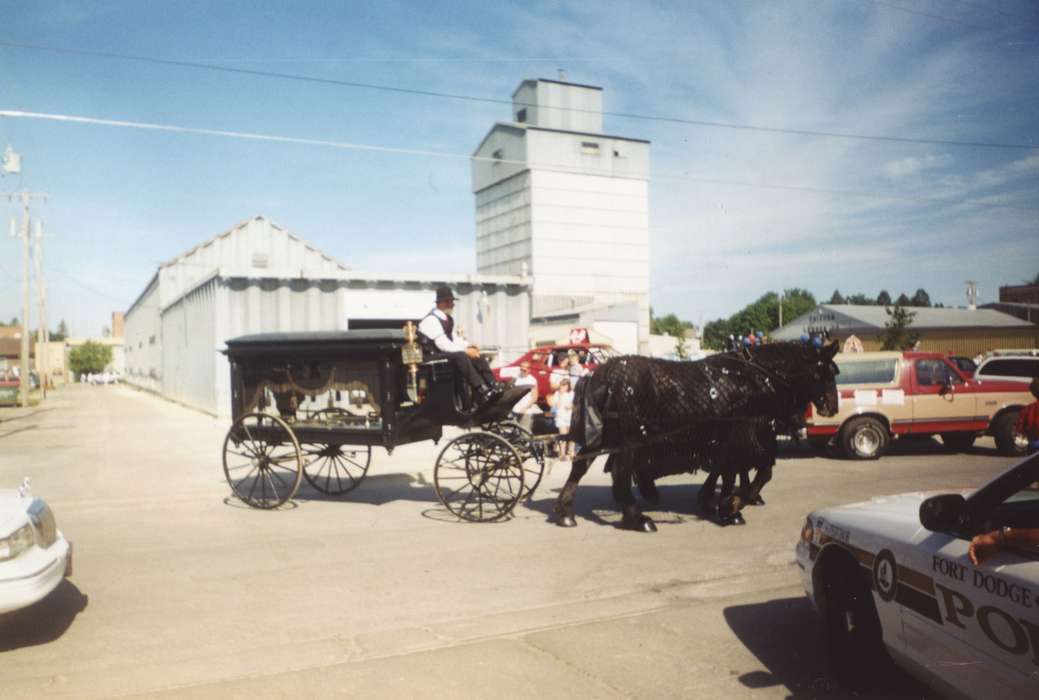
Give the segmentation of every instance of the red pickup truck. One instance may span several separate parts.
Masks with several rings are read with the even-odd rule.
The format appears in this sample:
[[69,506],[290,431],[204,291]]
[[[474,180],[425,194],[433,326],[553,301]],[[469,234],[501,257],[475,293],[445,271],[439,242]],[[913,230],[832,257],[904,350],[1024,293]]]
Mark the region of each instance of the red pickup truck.
[[1023,454],[1027,445],[1014,431],[1019,410],[1034,400],[1026,383],[972,378],[962,373],[945,354],[933,352],[868,352],[864,353],[841,353],[834,359],[840,370],[837,380],[840,398],[838,413],[832,417],[815,416],[810,409],[805,419],[809,441],[818,446],[834,442],[841,452],[849,458],[869,459],[881,456],[892,440],[905,436],[940,436],[947,447],[959,451],[968,450],[979,435],[992,435],[1000,452],[1010,455]]

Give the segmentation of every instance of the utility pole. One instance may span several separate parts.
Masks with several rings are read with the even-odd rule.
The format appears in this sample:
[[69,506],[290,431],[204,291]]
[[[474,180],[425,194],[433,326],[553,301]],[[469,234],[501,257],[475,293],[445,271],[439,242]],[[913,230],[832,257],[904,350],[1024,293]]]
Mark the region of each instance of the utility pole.
[[46,300],[46,286],[43,271],[43,231],[42,222],[38,217],[35,221],[35,259],[37,290],[38,312],[37,347],[37,363],[41,369],[40,374],[42,397],[46,398],[50,374],[49,359],[49,332],[47,323]]
[[[23,407],[28,407],[29,401],[30,374],[29,359],[29,345],[30,327],[29,323],[30,307],[30,203],[35,198],[47,199],[46,193],[35,193],[26,191],[16,192],[0,193],[0,196],[6,196],[11,202],[17,197],[21,202],[23,209],[23,217],[20,236],[23,242],[23,303],[20,358],[20,402]],[[15,231],[12,218],[11,234]]]

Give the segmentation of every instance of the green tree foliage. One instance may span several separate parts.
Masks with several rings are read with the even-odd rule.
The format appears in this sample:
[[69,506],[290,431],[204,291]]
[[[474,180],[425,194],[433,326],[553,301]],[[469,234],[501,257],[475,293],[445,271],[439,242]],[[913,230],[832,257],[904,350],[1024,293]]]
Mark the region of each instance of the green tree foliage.
[[61,320],[59,323],[56,331],[50,334],[50,340],[55,341],[62,341],[68,338],[68,329],[65,321]]
[[675,314],[671,313],[661,317],[651,316],[651,333],[656,334],[664,334],[679,338],[684,337],[685,331],[693,329],[694,325],[690,322],[679,319]]
[[[760,331],[768,333],[776,329],[779,324],[779,295],[774,292],[768,292],[727,319],[718,319],[704,325],[702,341],[705,347],[716,350],[725,349],[729,335],[745,336]],[[814,309],[818,305],[814,296],[810,291],[798,288],[788,288],[783,293],[783,319],[787,322]]]
[[901,293],[895,302],[899,306],[912,306],[911,300],[905,293]]
[[912,324],[915,312],[907,311],[905,307],[897,303],[893,308],[889,306],[885,309],[889,319],[885,326],[885,330],[882,336],[883,341],[882,350],[902,350],[911,349],[918,340],[918,334],[910,332],[909,328]]
[[892,300],[890,295],[886,289],[882,289],[879,293],[874,304],[878,305],[887,306],[891,305]]
[[910,305],[914,307],[931,307],[931,301],[928,293],[924,289],[920,288],[916,290],[916,291],[910,301]]
[[830,299],[827,303],[832,304],[844,304],[848,303],[845,299],[840,293],[839,290],[835,289]]
[[876,300],[861,293],[857,293],[846,297],[846,304],[861,305],[876,305]]
[[685,359],[688,355],[688,349],[684,340],[686,331],[694,329],[694,325],[690,322],[679,319],[676,315],[672,313],[659,317],[654,316],[651,308],[651,333],[656,334],[671,335],[676,341],[674,353],[680,358]]
[[1037,273],[1034,278],[1030,281],[1026,281],[1026,284],[1035,285],[1039,285],[1039,273]]
[[88,341],[82,345],[71,349],[68,356],[69,366],[70,371],[76,375],[102,372],[112,360],[112,350],[110,346]]

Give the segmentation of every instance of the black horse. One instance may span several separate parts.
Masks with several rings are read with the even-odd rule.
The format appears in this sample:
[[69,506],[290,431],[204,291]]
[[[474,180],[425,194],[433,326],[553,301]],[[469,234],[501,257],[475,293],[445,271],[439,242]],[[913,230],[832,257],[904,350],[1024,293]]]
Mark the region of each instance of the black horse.
[[[623,511],[622,526],[632,530],[655,531],[655,525],[637,506],[631,488],[636,469],[650,475],[663,466],[703,464],[710,455],[731,448],[734,426],[749,419],[783,419],[804,411],[811,402],[821,415],[833,415],[837,412],[836,367],[832,359],[837,350],[836,342],[820,348],[794,343],[776,343],[745,350],[717,354],[697,362],[676,362],[633,356],[612,359],[578,384],[570,436],[581,446],[556,505],[557,523],[567,528],[576,525],[572,505],[578,483],[589,468],[593,454],[602,450],[614,453],[610,461],[613,497]],[[723,478],[733,469],[728,465],[721,470]]]
[[[698,493],[697,500],[701,512],[716,518],[719,525],[746,524],[741,512],[743,505],[765,505],[760,493],[770,480],[778,454],[777,435],[782,434],[794,434],[805,424],[803,415],[794,415],[785,420],[756,417],[725,424],[725,433],[700,438],[706,446],[706,454],[693,453],[690,461],[655,458],[651,451],[647,456],[641,447],[636,456],[633,477],[643,499],[654,505],[659,504],[659,494],[655,481],[666,476],[708,470],[708,475]],[[715,500],[715,490],[720,479],[722,483],[721,495]],[[740,482],[739,490],[734,488],[737,476]],[[748,474],[753,468],[755,475],[752,481]],[[608,460],[607,472],[613,467]]]

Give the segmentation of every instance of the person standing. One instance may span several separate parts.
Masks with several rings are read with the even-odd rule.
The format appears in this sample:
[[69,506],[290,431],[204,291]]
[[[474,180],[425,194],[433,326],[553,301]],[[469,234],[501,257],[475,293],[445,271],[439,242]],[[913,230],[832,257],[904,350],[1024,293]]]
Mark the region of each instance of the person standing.
[[[570,431],[574,398],[574,392],[568,377],[561,380],[556,391],[550,398],[555,424],[560,436],[566,436]],[[575,446],[572,441],[565,439],[560,442],[560,460],[571,460],[575,453]]]
[[418,326],[419,340],[424,353],[433,357],[444,357],[450,360],[460,374],[473,390],[475,405],[481,405],[498,397],[501,392],[488,363],[481,357],[477,346],[468,342],[456,331],[453,316],[455,298],[450,287],[442,286],[436,289],[435,307],[426,316],[421,319]]
[[1027,454],[1039,453],[1039,378],[1034,378],[1030,384],[1029,388],[1036,400],[1021,411],[1015,426],[1015,431],[1019,434],[1024,436],[1028,442]]

